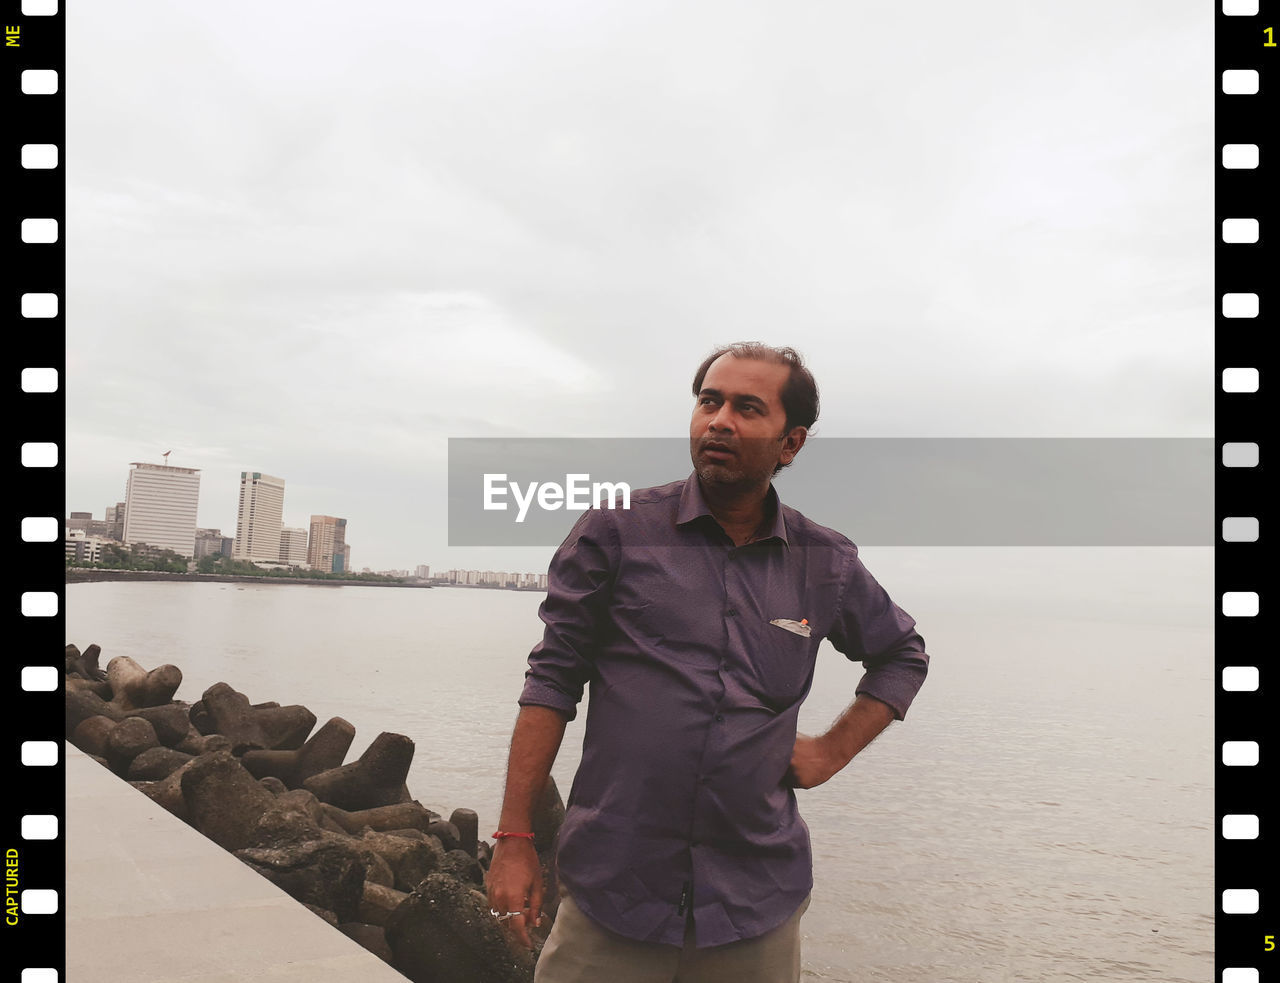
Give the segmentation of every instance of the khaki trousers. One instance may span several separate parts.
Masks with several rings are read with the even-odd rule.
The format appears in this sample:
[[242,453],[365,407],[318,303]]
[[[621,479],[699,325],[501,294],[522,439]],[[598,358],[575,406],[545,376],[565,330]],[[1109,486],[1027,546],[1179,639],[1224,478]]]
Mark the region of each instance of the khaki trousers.
[[809,896],[785,923],[760,937],[703,949],[694,947],[693,922],[689,922],[683,947],[629,939],[607,930],[586,916],[566,893],[559,906],[554,924],[537,962],[534,983],[798,983],[800,974],[800,919],[812,900]]

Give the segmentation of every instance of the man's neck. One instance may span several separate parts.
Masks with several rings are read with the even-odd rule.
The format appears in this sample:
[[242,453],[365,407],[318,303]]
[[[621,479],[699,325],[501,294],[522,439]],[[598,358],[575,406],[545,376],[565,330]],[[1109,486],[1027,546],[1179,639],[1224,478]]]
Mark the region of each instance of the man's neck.
[[751,540],[759,533],[767,518],[766,507],[770,483],[767,479],[762,485],[745,487],[708,484],[698,477],[700,489],[714,518],[738,546]]

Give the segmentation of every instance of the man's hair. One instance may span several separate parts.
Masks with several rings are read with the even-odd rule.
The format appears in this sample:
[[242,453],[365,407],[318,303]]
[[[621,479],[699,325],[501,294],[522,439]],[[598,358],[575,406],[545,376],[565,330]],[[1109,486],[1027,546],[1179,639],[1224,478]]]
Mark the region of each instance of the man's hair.
[[757,342],[739,342],[716,349],[700,365],[693,380],[692,391],[695,397],[700,393],[705,376],[712,363],[724,354],[739,358],[789,366],[790,375],[781,392],[781,400],[786,416],[786,433],[798,425],[811,429],[819,414],[819,395],[814,377],[805,365],[801,355],[791,347],[776,348]]

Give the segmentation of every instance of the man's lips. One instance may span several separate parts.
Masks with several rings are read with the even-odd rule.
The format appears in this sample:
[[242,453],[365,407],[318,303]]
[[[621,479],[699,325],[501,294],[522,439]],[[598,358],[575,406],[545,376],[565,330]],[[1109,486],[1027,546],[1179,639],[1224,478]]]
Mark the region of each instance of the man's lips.
[[736,456],[736,452],[727,445],[716,442],[711,442],[702,444],[699,451],[703,454],[723,459]]

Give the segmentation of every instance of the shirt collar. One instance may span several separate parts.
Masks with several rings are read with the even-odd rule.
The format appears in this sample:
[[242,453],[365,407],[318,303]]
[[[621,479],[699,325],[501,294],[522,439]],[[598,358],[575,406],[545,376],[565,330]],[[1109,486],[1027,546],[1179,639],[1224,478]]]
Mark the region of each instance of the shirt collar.
[[[687,478],[681,493],[675,525],[680,526],[691,522],[703,516],[715,519],[703,495],[696,471]],[[780,500],[775,487],[771,483],[765,501],[766,514],[772,509],[772,520],[766,535],[752,542],[762,542],[772,538],[780,539],[784,544],[789,546],[786,525]]]

